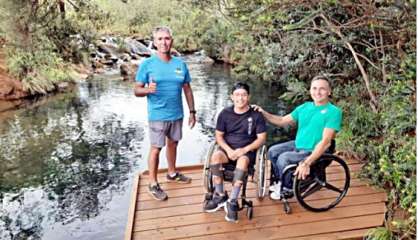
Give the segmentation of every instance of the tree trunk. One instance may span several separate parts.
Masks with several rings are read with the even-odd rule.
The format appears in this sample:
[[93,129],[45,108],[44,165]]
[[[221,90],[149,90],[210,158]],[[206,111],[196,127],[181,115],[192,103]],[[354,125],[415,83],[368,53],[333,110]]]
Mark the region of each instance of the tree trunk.
[[63,0],[58,0],[58,4],[61,17],[62,20],[66,19],[65,18],[66,13],[65,6],[65,1]]
[[375,96],[370,87],[370,83],[369,78],[360,60],[359,59],[357,54],[351,44],[345,37],[337,27],[332,23],[329,20],[324,14],[320,14],[321,18],[325,21],[331,31],[338,35],[347,47],[348,47],[352,54],[356,63],[356,64],[360,71],[364,82],[368,93],[370,98],[370,105],[374,113],[375,112],[376,114],[378,104]]

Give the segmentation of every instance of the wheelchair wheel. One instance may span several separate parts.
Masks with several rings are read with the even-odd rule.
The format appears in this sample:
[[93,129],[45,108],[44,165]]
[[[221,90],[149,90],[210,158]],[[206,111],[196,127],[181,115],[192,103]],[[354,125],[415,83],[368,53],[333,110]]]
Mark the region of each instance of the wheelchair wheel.
[[305,209],[316,212],[326,211],[334,207],[343,199],[347,192],[350,184],[350,176],[349,169],[345,161],[336,156],[329,154],[325,154],[312,166],[310,175],[304,180],[300,180],[295,177],[294,180],[293,189],[297,200]]
[[213,192],[214,186],[213,187],[212,175],[210,169],[210,163],[211,157],[217,145],[215,140],[210,146],[207,152],[204,164],[203,173],[204,189],[205,187],[206,192]]
[[257,198],[261,200],[264,198],[266,191],[267,174],[266,173],[267,169],[266,152],[266,146],[264,145],[258,149],[256,155],[256,170],[255,168],[256,174],[257,188],[256,195],[257,193]]

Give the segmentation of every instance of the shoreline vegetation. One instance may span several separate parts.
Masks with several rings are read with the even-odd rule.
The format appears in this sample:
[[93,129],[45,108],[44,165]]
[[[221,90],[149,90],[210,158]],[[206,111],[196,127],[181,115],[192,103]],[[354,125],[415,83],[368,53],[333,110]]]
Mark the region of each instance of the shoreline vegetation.
[[[0,37],[1,41],[0,58],[0,96],[26,97],[30,94],[46,94],[57,89],[64,82],[72,82],[82,74],[82,78],[109,64],[122,61],[118,66],[128,76],[135,71],[131,67],[147,55],[140,51],[141,46],[147,46],[152,28],[157,25],[168,25],[173,29],[175,40],[174,44],[179,52],[190,52],[203,51],[204,55],[215,60],[231,64],[235,77],[244,80],[263,81],[267,85],[279,86],[288,90],[280,97],[292,106],[306,100],[308,84],[314,75],[323,74],[331,78],[333,87],[332,101],[343,109],[344,115],[343,129],[336,139],[339,152],[364,162],[361,175],[375,185],[386,189],[388,196],[388,212],[384,227],[375,229],[369,233],[368,239],[415,239],[416,235],[416,1],[340,1],[336,0],[318,1],[226,0],[144,1],[117,0],[55,1],[40,0],[30,1],[0,1]],[[109,41],[117,48],[109,47]],[[138,50],[132,54],[133,48]]]

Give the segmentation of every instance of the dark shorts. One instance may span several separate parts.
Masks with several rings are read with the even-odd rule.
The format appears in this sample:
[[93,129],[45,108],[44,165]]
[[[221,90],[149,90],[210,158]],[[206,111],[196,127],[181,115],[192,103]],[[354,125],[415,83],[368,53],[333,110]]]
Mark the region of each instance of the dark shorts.
[[[251,166],[255,164],[256,156],[256,152],[254,151],[250,151],[252,152],[248,152],[245,154],[249,159],[250,161],[249,166]],[[218,145],[217,146],[215,150],[216,151],[218,150],[224,152],[228,159],[228,164],[234,165],[235,166],[237,162],[238,161],[229,159],[227,154],[225,150]]]

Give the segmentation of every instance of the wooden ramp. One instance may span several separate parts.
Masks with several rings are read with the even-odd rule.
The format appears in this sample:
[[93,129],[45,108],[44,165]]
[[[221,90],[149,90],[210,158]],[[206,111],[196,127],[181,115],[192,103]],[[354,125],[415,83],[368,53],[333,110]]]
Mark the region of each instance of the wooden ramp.
[[[309,212],[301,207],[294,198],[289,200],[292,208],[292,213],[288,215],[284,213],[282,202],[270,200],[268,196],[261,201],[255,199],[255,184],[250,182],[247,187],[247,197],[254,202],[254,213],[252,221],[247,219],[245,211],[239,211],[239,224],[229,223],[224,220],[224,211],[219,211],[215,213],[203,213],[202,206],[204,192],[202,174],[203,165],[189,166],[179,169],[193,179],[192,184],[166,183],[165,178],[165,170],[159,172],[159,181],[163,189],[167,192],[169,199],[163,202],[154,200],[147,192],[147,172],[140,174],[135,180],[133,190],[125,239],[145,240],[150,239],[218,239],[222,240],[229,239],[319,239],[361,239],[369,229],[383,225],[385,212],[386,193],[382,190],[374,189],[356,177],[362,165],[354,161],[348,162],[351,172],[351,185],[347,195],[339,205],[328,211],[320,213]],[[229,191],[230,183],[224,184]]]

